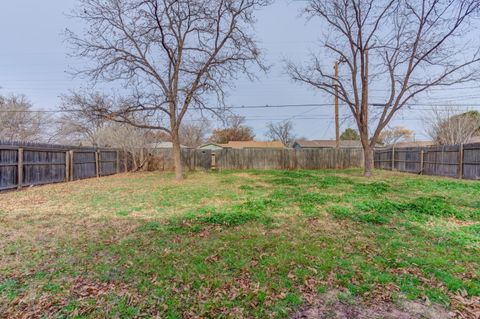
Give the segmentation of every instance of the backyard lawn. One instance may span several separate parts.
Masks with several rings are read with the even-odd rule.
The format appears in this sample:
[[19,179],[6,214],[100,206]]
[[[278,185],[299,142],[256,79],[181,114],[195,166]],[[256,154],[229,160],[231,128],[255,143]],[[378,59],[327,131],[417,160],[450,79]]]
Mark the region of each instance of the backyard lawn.
[[190,173],[184,182],[175,182],[173,174],[151,173],[129,174],[40,187],[0,194],[0,317],[49,318],[213,318],[285,318],[298,316],[298,311],[321,306],[323,296],[333,293],[342,305],[398,305],[413,302],[425,305],[441,305],[447,313],[473,318],[480,307],[480,183],[377,171],[373,179],[363,179],[360,169],[337,171],[261,171]]

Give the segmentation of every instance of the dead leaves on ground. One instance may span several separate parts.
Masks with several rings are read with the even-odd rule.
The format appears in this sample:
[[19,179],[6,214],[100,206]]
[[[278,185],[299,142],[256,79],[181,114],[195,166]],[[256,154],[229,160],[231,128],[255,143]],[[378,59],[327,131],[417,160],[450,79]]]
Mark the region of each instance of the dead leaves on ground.
[[460,291],[456,294],[451,296],[451,305],[454,310],[455,318],[464,319],[480,319],[480,296],[472,297],[467,296],[466,291]]
[[[80,306],[68,314],[70,316],[80,315],[92,313],[99,309],[106,310],[102,302],[108,295],[114,295],[126,299],[126,304],[133,305],[140,303],[140,298],[136,293],[132,293],[131,289],[128,285],[123,283],[105,282],[78,277],[74,280],[68,293],[54,297],[50,295],[36,296],[30,296],[28,293],[18,297],[10,303],[4,313],[0,314],[0,318],[30,319],[51,318],[56,317],[61,314],[64,308],[68,306],[70,302],[74,302]],[[92,300],[96,302],[88,302]]]

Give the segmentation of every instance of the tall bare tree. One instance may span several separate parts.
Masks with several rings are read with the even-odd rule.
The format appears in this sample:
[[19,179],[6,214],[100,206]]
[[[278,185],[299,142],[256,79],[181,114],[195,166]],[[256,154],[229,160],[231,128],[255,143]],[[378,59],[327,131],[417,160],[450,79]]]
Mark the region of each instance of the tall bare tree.
[[173,154],[177,179],[183,179],[180,151],[179,129],[187,111],[193,108],[214,111],[215,107],[210,107],[213,97],[222,107],[226,89],[239,74],[253,76],[251,65],[265,69],[260,59],[260,53],[252,33],[255,9],[269,4],[269,0],[80,0],[80,5],[74,16],[84,21],[88,26],[83,34],[67,33],[74,55],[89,59],[88,67],[78,72],[94,81],[120,82],[127,88],[131,88],[132,93],[127,103],[120,103],[111,108],[98,108],[93,111],[113,121],[122,122],[138,127],[161,130],[170,134],[173,144]]
[[[348,106],[357,124],[365,154],[365,176],[371,176],[373,168],[373,149],[382,131],[400,110],[404,109],[420,94],[434,87],[443,87],[470,81],[478,77],[479,50],[477,41],[471,41],[465,46],[466,40],[475,33],[478,27],[472,26],[480,6],[480,0],[388,0],[384,1],[372,0],[310,0],[304,12],[310,18],[318,18],[324,23],[326,35],[322,39],[322,50],[317,54],[312,54],[311,62],[306,67],[291,62],[287,63],[288,70],[293,80],[310,85],[334,96],[338,94],[339,99]],[[371,86],[386,93],[375,103],[370,102],[369,95]],[[333,72],[332,66],[336,60],[342,64],[338,78]]]
[[108,122],[96,133],[98,145],[101,147],[109,147],[118,148],[130,155],[132,162],[134,171],[144,167],[147,161],[144,151],[152,141],[148,130],[139,128],[123,123],[116,123]]
[[281,141],[285,147],[290,147],[293,143],[296,137],[293,131],[294,127],[292,121],[284,121],[276,123],[267,123],[267,137],[273,140]]
[[9,97],[0,96],[0,140],[37,142],[47,140],[47,136],[48,116],[39,112],[34,112],[32,105],[24,95],[13,95]]
[[450,106],[452,107],[435,108],[425,116],[424,121],[428,135],[438,144],[443,145],[467,144],[473,137],[480,134],[480,114],[477,112],[462,112],[458,107]]

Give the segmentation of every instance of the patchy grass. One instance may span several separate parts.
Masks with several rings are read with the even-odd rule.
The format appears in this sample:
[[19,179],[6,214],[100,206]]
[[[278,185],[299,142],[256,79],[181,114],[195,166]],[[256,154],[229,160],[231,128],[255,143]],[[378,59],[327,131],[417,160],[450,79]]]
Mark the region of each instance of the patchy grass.
[[336,290],[343,303],[360,298],[393,302],[400,300],[428,300],[461,313],[480,295],[480,183],[379,172],[370,180],[363,179],[359,170],[339,171],[266,171],[195,173],[182,182],[174,182],[172,174],[148,173],[130,174],[34,188],[23,191],[0,194],[0,313],[12,318],[22,313],[26,317],[86,318],[110,317],[127,318],[159,316],[163,318],[218,317],[288,317],[326,292]]

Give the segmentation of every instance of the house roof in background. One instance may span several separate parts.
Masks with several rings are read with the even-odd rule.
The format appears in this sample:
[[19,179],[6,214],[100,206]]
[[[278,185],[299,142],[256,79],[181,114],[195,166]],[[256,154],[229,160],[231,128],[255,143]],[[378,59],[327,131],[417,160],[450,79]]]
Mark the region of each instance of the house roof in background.
[[202,145],[197,148],[205,148],[209,146],[216,146],[221,148],[225,148],[227,144],[213,143],[206,143]]
[[[298,145],[303,148],[335,148],[336,146],[336,141],[334,140],[298,140],[300,141],[295,141],[294,145]],[[340,147],[343,148],[362,148],[362,145],[360,141],[352,140],[344,140],[340,141]]]
[[[173,143],[171,142],[159,142],[157,143],[152,143],[147,145],[148,148],[153,149],[168,149],[173,148]],[[188,148],[187,146],[183,145],[179,146],[182,148]]]
[[284,148],[284,146],[282,142],[278,141],[267,141],[269,142],[261,141],[231,141],[226,144],[220,144],[220,146],[228,148],[236,149],[255,148]]

